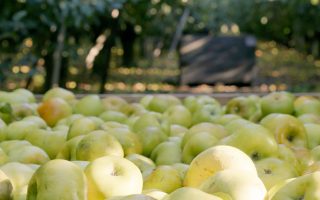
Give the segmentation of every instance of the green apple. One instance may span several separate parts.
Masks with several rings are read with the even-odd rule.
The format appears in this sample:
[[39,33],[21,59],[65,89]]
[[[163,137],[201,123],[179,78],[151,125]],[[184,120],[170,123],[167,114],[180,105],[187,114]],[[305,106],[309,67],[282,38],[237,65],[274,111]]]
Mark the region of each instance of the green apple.
[[46,152],[50,158],[50,159],[54,159],[60,151],[66,141],[67,136],[67,132],[65,131],[56,131],[39,129],[29,134],[24,138],[32,144],[41,148],[46,151]]
[[137,102],[133,102],[129,104],[130,108],[130,112],[126,114],[128,115],[131,116],[139,116],[147,112],[148,112],[146,108],[147,107],[145,107],[141,104]]
[[130,129],[130,128],[127,124],[123,124],[118,122],[110,121],[106,122],[104,122],[104,123],[100,125],[100,129],[107,131],[119,128],[124,129]]
[[47,92],[45,92],[42,98],[42,101],[45,101],[54,98],[58,97],[63,99],[67,102],[72,104],[75,100],[76,98],[74,94],[70,91],[66,89],[58,87],[57,87],[49,89]]
[[12,199],[13,186],[12,183],[6,174],[0,169],[0,199],[7,200],[8,198],[8,200]]
[[6,139],[9,140],[23,140],[26,136],[28,134],[39,129],[38,125],[36,123],[29,121],[17,121],[10,123],[4,130],[4,134],[6,135]]
[[60,150],[57,154],[56,158],[59,159],[72,160],[72,161],[77,159],[77,154],[76,156],[77,148],[77,147],[79,143],[84,137],[84,135],[79,135],[69,140],[63,145],[62,145]]
[[218,116],[214,117],[212,122],[216,124],[219,124],[224,126],[230,122],[237,119],[241,119],[242,118],[238,115],[234,114],[225,114]]
[[209,194],[200,190],[196,188],[188,187],[182,187],[177,189],[164,198],[162,199],[165,200],[204,200],[223,200],[223,199],[214,195]]
[[[0,99],[0,119],[4,121],[7,125],[8,124],[15,120],[14,119],[12,107],[10,103],[3,102],[2,103]],[[1,95],[1,90],[0,92],[0,97]]]
[[91,161],[95,159],[103,156],[110,155],[122,157],[124,156],[124,152],[122,147],[118,140],[112,135],[102,130],[97,130],[89,133],[82,138],[79,142],[76,148],[76,156],[77,160],[80,160]]
[[90,161],[86,161],[76,160],[72,160],[71,162],[77,165],[84,171],[87,166],[89,165]]
[[313,173],[319,171],[320,171],[320,161],[314,161],[313,163],[306,167],[302,173],[302,175]]
[[169,193],[181,187],[182,187],[182,180],[181,180],[179,172],[173,167],[169,165],[160,165],[155,168],[148,176],[146,176],[143,182],[143,188],[144,190],[149,189],[158,189],[164,192]]
[[196,132],[198,133],[192,135],[187,141],[185,145],[183,146],[182,155],[182,160],[183,162],[188,164],[192,162],[192,161],[198,154],[211,147],[217,144],[219,140],[211,133],[209,132]]
[[192,126],[189,130],[189,131],[184,134],[181,145],[182,145],[183,148],[185,145],[192,136],[199,133],[206,132],[211,134],[216,138],[219,140],[227,136],[228,134],[227,130],[221,125],[207,122],[203,122]]
[[149,156],[153,150],[157,145],[161,143],[167,139],[167,135],[163,132],[161,128],[157,126],[149,126],[135,133],[139,136],[139,137],[142,143],[143,150],[142,154],[146,156]]
[[140,116],[136,119],[135,120],[132,128],[134,132],[138,132],[144,129],[149,126],[155,126],[160,127],[160,121],[158,117],[152,113],[148,112]]
[[37,116],[28,116],[24,118],[23,117],[22,121],[27,121],[35,123],[38,127],[38,128],[42,129],[46,129],[47,128],[47,124],[46,123],[41,117]]
[[232,134],[240,128],[238,127],[242,127],[246,125],[247,124],[256,124],[248,120],[241,118],[239,119],[235,119],[231,121],[224,125],[225,128],[230,135]]
[[69,131],[68,134],[67,139],[70,140],[70,139],[80,135],[85,135],[97,129],[96,123],[91,119],[88,117],[80,117],[82,118],[75,119],[70,125]]
[[177,124],[183,126],[187,128],[190,127],[190,126],[192,122],[192,117],[191,113],[187,108],[182,105],[178,104],[180,105],[174,105],[170,107],[163,113],[163,117],[167,120],[168,120],[170,124]]
[[98,95],[92,94],[91,95],[87,95],[83,97],[77,102],[76,103],[74,107],[74,112],[80,114],[87,116],[97,116],[101,114],[104,110],[104,107],[102,101]]
[[197,106],[197,108],[192,114],[192,125],[195,125],[204,122],[213,122],[216,117],[222,115],[222,109],[220,105],[214,104],[205,104],[201,106]]
[[170,125],[170,131],[169,136],[173,137],[176,136],[183,137],[188,130],[189,129],[185,127],[180,125],[175,124],[171,124],[173,125]]
[[307,133],[302,122],[300,121],[295,117],[291,115],[285,114],[280,114],[274,113],[268,115],[261,120],[260,123],[262,125],[271,131],[276,139],[278,143],[287,145],[287,146],[291,147],[295,146],[296,147],[307,147],[308,145]]
[[109,110],[107,110],[105,111],[99,115],[99,119],[100,117],[103,121],[107,122],[105,121],[113,121],[121,123],[125,123],[127,119],[127,116],[123,113],[119,111]]
[[69,161],[57,159],[49,161],[38,168],[33,175],[30,181],[28,186],[27,197],[28,200],[35,199],[44,199],[48,200],[55,199],[86,199],[87,190],[86,185],[86,178],[84,173],[80,167],[73,163]]
[[261,117],[262,116],[260,102],[260,98],[257,96],[251,95],[249,96],[243,96],[235,97],[228,101],[226,105],[226,113],[229,114],[236,114],[250,121],[257,122]]
[[96,116],[88,116],[89,120],[90,119],[95,123],[96,127],[100,127],[101,125],[105,123],[100,117]]
[[114,196],[107,199],[109,200],[156,200],[156,199],[150,196],[143,194],[131,194],[133,195],[119,196]]
[[301,174],[304,169],[303,170],[303,165],[296,155],[296,154],[293,150],[293,149],[283,144],[279,144],[278,147],[278,158],[285,161],[286,162],[290,163],[298,173],[299,174]]
[[319,145],[315,147],[310,151],[310,152],[312,156],[313,160],[318,161],[320,161],[320,145]]
[[296,116],[299,116],[304,114],[311,113],[318,115],[320,115],[320,100],[315,97],[311,96],[309,96],[303,95],[305,96],[301,96],[297,97],[294,103],[294,112]]
[[130,161],[124,158],[117,156],[105,156],[96,159],[93,161],[86,167],[85,172],[88,182],[88,200],[102,200],[107,199],[113,196],[122,196],[134,194],[138,194],[142,192],[143,184],[143,178],[139,168]]
[[149,94],[145,95],[137,102],[145,108],[147,108],[149,106],[150,102],[154,97],[154,95]]
[[175,163],[171,165],[173,166],[173,167],[178,170],[179,173],[182,180],[184,180],[186,174],[189,168],[189,165],[184,163]]
[[167,110],[170,106],[176,105],[180,105],[181,103],[180,99],[172,95],[166,94],[162,95],[158,94],[160,95],[154,95],[153,97],[148,104],[147,108],[148,110],[157,112],[162,113]]
[[129,114],[131,111],[131,107],[127,101],[123,98],[119,96],[113,95],[109,95],[111,96],[107,96],[102,99],[102,103],[104,107],[105,110],[109,110],[121,112],[125,114]]
[[39,116],[45,120],[47,124],[48,125],[52,127],[55,126],[58,121],[71,115],[72,113],[72,108],[64,99],[60,98],[53,98],[49,99],[40,103],[37,109]]
[[5,163],[8,162],[8,156],[4,150],[0,147],[0,166]]
[[12,108],[12,115],[15,120],[20,120],[24,118],[24,117],[37,115],[37,106],[39,106],[35,103],[22,103],[18,104],[11,104]]
[[58,121],[56,125],[64,125],[69,126],[76,120],[85,116],[81,115],[82,114],[73,114],[69,116]]
[[216,111],[215,114],[221,114],[222,112],[221,106],[220,102],[216,99],[208,95],[204,95],[194,96],[191,95],[183,99],[183,104],[189,109],[191,113],[193,113],[200,108],[205,105],[211,105],[211,106],[216,108],[215,111]]
[[219,145],[228,145],[236,147],[244,152],[254,160],[258,160],[263,158],[272,156],[276,156],[278,152],[278,145],[273,135],[269,130],[258,124],[248,123],[241,126],[229,136],[226,137],[219,141]]
[[13,199],[22,200],[22,199],[26,199],[28,184],[31,178],[35,171],[35,169],[33,169],[27,165],[17,162],[12,162],[2,165],[0,168],[9,178],[11,180],[13,187]]
[[252,174],[257,176],[257,172],[254,163],[250,157],[245,153],[237,148],[230,146],[221,145],[217,145],[206,150],[201,153],[193,159],[186,174],[184,181],[184,186],[196,187],[200,185],[204,181],[211,176],[212,176],[219,171],[227,169],[243,169],[251,171]]
[[280,182],[290,178],[293,178],[299,176],[298,172],[295,168],[290,162],[274,157],[268,157],[270,158],[265,158],[261,160],[255,162],[256,167],[258,172],[258,175],[263,182],[267,190],[268,190],[273,186]]
[[141,154],[143,150],[142,143],[142,142],[137,134],[133,133],[129,128],[125,127],[125,128],[120,127],[118,128],[112,128],[106,131],[114,136],[120,143],[123,149],[124,153],[125,156],[131,154],[135,153],[137,154]]
[[320,145],[320,124],[310,123],[305,123],[304,126],[306,131],[308,142],[308,148],[311,149],[315,148],[316,146]]
[[294,199],[298,199],[313,200],[320,199],[319,185],[320,177],[320,172],[318,171],[316,172],[297,177],[287,182],[280,187],[273,195],[268,198],[271,200],[275,200]]
[[175,163],[179,163],[181,162],[182,152],[180,147],[180,143],[173,141],[165,141],[156,146],[153,150],[150,156],[151,159],[158,165],[170,165]]
[[30,91],[26,89],[22,88],[20,88],[13,90],[12,93],[19,94],[23,96],[27,101],[29,103],[34,103],[36,102],[36,98],[34,94]]
[[302,123],[313,123],[320,124],[320,115],[319,115],[312,113],[305,113],[307,114],[303,114],[297,117]]
[[29,103],[33,103],[34,101],[34,99],[31,100],[29,95],[24,92],[16,91],[15,93],[14,91],[12,92],[1,91],[0,94],[0,102],[8,103],[12,104]]
[[156,168],[156,165],[153,160],[145,156],[138,154],[130,154],[125,157],[125,158],[129,160],[137,166],[141,172],[143,176],[143,177],[151,171]]
[[144,194],[148,196],[152,197],[157,200],[161,200],[167,196],[168,194],[160,190],[156,189],[146,189],[148,190],[144,190],[143,189],[142,194]]
[[199,189],[210,194],[214,194],[218,192],[222,192],[230,195],[232,199],[243,200],[264,200],[267,191],[261,179],[250,171],[242,169],[226,169],[218,172],[214,175],[210,177],[202,183],[199,187]]
[[292,93],[285,91],[275,91],[277,92],[272,92],[266,95],[261,98],[261,108],[263,116],[265,116],[272,113],[279,113],[288,114],[292,114],[294,110],[294,105],[295,97]]

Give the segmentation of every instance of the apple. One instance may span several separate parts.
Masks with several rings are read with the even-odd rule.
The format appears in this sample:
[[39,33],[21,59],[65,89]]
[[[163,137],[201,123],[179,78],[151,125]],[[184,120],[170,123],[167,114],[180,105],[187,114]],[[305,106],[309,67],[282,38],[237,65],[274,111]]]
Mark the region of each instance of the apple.
[[237,119],[241,119],[242,118],[238,115],[234,114],[222,114],[224,115],[216,116],[214,117],[212,122],[216,124],[219,124],[224,126],[230,122]]
[[113,95],[109,95],[111,96],[107,96],[103,98],[102,99],[102,103],[104,107],[105,110],[110,111],[117,111],[125,114],[129,114],[132,110],[130,104],[123,98],[119,96]]
[[315,147],[310,151],[310,152],[312,156],[313,160],[318,161],[320,161],[320,145],[319,145]]
[[101,114],[104,110],[104,107],[102,101],[98,95],[92,94],[91,95],[87,95],[83,97],[78,101],[75,103],[74,108],[74,112],[80,114],[87,116],[97,116]]
[[276,156],[278,152],[278,145],[273,135],[269,130],[258,124],[248,123],[241,126],[229,136],[226,137],[220,140],[218,144],[223,145],[228,145],[233,146],[241,150],[251,157],[252,160],[258,160],[263,158],[272,156]]
[[183,104],[179,101],[181,100],[176,97],[172,95],[166,94],[160,95],[154,95],[153,97],[148,104],[147,108],[148,110],[157,112],[162,113],[167,110],[170,106]]
[[171,141],[164,141],[158,145],[153,149],[151,154],[150,157],[156,164],[157,165],[170,165],[176,163],[180,163],[181,161],[182,153],[179,142]]
[[107,131],[120,128],[121,129],[129,129],[130,131],[130,127],[126,124],[124,124],[117,122],[111,121],[107,121],[100,125],[100,129]]
[[121,127],[117,128],[111,128],[107,130],[106,131],[114,136],[120,143],[123,149],[124,153],[125,156],[131,154],[135,153],[137,154],[141,154],[143,150],[142,143],[142,142],[137,134],[133,133],[129,128],[125,127]]
[[143,178],[139,168],[130,161],[124,158],[117,156],[105,156],[96,159],[89,163],[89,165],[85,168],[85,172],[88,182],[88,200],[102,200],[107,199],[113,196],[122,196],[134,194],[138,194],[142,192],[143,184]]
[[95,159],[103,156],[110,155],[122,157],[124,157],[124,152],[122,147],[118,140],[112,135],[102,130],[97,130],[89,133],[82,138],[79,142],[76,147],[76,159],[78,160],[91,161]]
[[6,137],[4,137],[8,140],[23,140],[26,136],[26,135],[35,131],[39,128],[37,124],[33,122],[29,121],[16,121],[11,123],[3,130]]
[[58,97],[63,99],[70,104],[73,104],[76,100],[76,98],[74,94],[70,91],[64,88],[58,87],[54,87],[56,88],[52,88],[45,92],[42,98],[42,101],[46,101],[53,98],[57,98]]
[[109,200],[156,200],[156,199],[147,195],[143,194],[131,194],[133,195],[119,196],[114,196],[107,199]]
[[207,122],[203,122],[192,126],[184,135],[182,141],[181,146],[184,147],[185,145],[192,136],[199,133],[204,132],[210,133],[211,134],[219,140],[227,136],[228,134],[227,130],[221,125],[211,123]]
[[258,175],[263,182],[267,190],[268,190],[273,186],[280,182],[290,178],[293,178],[299,176],[298,172],[295,168],[290,162],[274,157],[269,157],[255,162],[256,167],[258,172]]
[[308,148],[311,149],[315,148],[316,146],[320,145],[320,124],[310,123],[305,123],[304,126],[306,131],[308,142]]
[[56,125],[58,126],[59,125],[64,125],[69,126],[76,120],[85,116],[81,115],[82,114],[73,114],[69,116],[58,121]]
[[12,183],[13,187],[13,199],[26,199],[28,184],[31,178],[35,171],[35,169],[33,169],[26,164],[24,164],[17,162],[11,162],[5,164],[0,167],[1,172],[2,171],[8,176]]
[[185,127],[180,125],[175,124],[171,124],[170,126],[169,137],[173,137],[177,136],[179,137],[183,137],[188,130],[189,129]]
[[39,116],[45,120],[47,124],[48,125],[52,127],[55,126],[58,121],[71,115],[72,113],[72,109],[71,107],[64,99],[60,98],[52,98],[50,99],[49,99],[40,103],[37,109]]
[[305,113],[307,114],[303,114],[297,117],[302,123],[313,123],[320,124],[320,115],[319,115],[312,113]]
[[261,108],[263,116],[265,116],[272,113],[279,113],[288,114],[292,114],[294,110],[294,105],[295,97],[292,93],[285,91],[275,91],[277,92],[272,92],[266,95],[261,98]]
[[5,163],[8,162],[8,156],[2,148],[0,146],[0,166]]
[[48,127],[46,123],[41,117],[34,115],[32,116],[28,116],[23,118],[22,121],[27,121],[35,123],[38,127],[38,128],[43,129],[49,128]]
[[12,199],[13,186],[12,183],[6,174],[0,169],[0,199],[6,200],[7,199]]
[[304,167],[303,165],[292,148],[290,148],[287,146],[283,144],[278,144],[278,154],[277,158],[278,158],[285,161],[286,162],[291,163],[291,164],[298,173],[299,174],[301,174],[304,169],[302,168]]
[[187,97],[183,99],[183,105],[185,105],[190,111],[192,113],[199,109],[203,106],[207,105],[211,105],[211,106],[216,108],[215,111],[216,114],[222,114],[222,110],[220,102],[216,99],[208,95],[204,95],[194,96],[190,95],[192,96],[187,96]]
[[154,95],[148,94],[144,95],[141,99],[140,97],[140,100],[137,102],[145,108],[147,108],[149,106],[150,102],[154,97]]
[[296,98],[296,99],[294,102],[294,112],[296,116],[300,116],[304,114],[311,113],[318,115],[320,115],[320,100],[315,97],[311,96],[304,95]]
[[11,104],[12,110],[12,117],[16,120],[20,120],[24,118],[24,117],[37,115],[37,106],[39,106],[35,103],[22,103],[18,104]]
[[300,147],[307,147],[308,145],[307,133],[302,122],[301,122],[295,117],[291,115],[285,114],[280,114],[274,113],[268,115],[261,120],[260,123],[262,125],[271,131],[274,135],[278,143],[288,145],[286,146],[293,147],[293,146]]
[[217,144],[219,140],[211,133],[209,132],[196,132],[198,133],[194,134],[191,136],[183,147],[182,154],[182,160],[183,162],[188,164],[192,162],[192,161],[198,154],[211,147]]
[[[3,102],[2,103],[0,99],[0,119],[7,124],[12,123],[10,122],[14,121],[14,117],[12,111],[13,113],[12,107],[10,103]],[[0,92],[0,97],[1,95],[1,90]]]
[[189,165],[184,163],[175,163],[170,166],[174,167],[177,171],[178,169],[178,171],[180,175],[181,180],[184,180],[185,178],[185,176],[189,168]]
[[231,121],[224,125],[224,127],[227,131],[229,134],[230,135],[232,134],[240,128],[238,127],[242,127],[246,125],[247,124],[256,124],[248,120],[241,118],[239,119],[235,119]]
[[[30,91],[26,89],[22,88],[18,88],[14,90],[10,93],[19,94],[28,102],[26,103],[35,103],[36,101],[35,95]],[[10,103],[12,103],[11,101]]]
[[127,116],[123,113],[119,111],[110,110],[106,110],[108,111],[105,111],[99,115],[99,119],[100,117],[103,121],[107,122],[105,121],[113,121],[121,123],[125,123],[127,119]]
[[209,194],[200,190],[196,188],[188,187],[182,187],[177,189],[164,198],[163,200],[200,200],[198,199],[205,200],[223,200],[223,199],[214,195]]
[[167,139],[167,135],[163,132],[161,128],[157,126],[149,126],[135,133],[139,136],[139,137],[142,143],[143,150],[142,154],[146,156],[150,156],[151,153],[156,146],[161,143]]
[[70,139],[80,135],[85,135],[97,129],[96,123],[91,119],[88,117],[82,117],[75,119],[70,125],[69,131],[67,137],[68,140],[70,140]]
[[237,148],[230,146],[222,145],[218,145],[207,149],[195,157],[190,164],[189,168],[186,174],[184,181],[184,186],[196,187],[200,185],[204,181],[211,176],[212,176],[219,171],[227,169],[244,169],[250,171],[253,175],[257,175],[257,171],[253,161],[247,154]]
[[59,159],[71,160],[72,161],[77,159],[77,153],[76,155],[77,149],[77,147],[79,143],[84,137],[84,135],[79,135],[69,140],[62,145],[60,150],[57,154],[56,158]]
[[155,168],[149,175],[144,178],[143,184],[143,188],[144,190],[149,189],[158,189],[164,192],[169,193],[181,187],[182,187],[182,180],[181,180],[179,172],[173,167],[169,165],[160,165]]
[[138,154],[130,154],[125,157],[125,158],[129,160],[137,166],[141,172],[144,178],[151,170],[152,172],[156,167],[156,165],[153,160],[145,156]]
[[190,126],[192,122],[192,117],[191,113],[187,108],[182,105],[178,104],[180,105],[174,105],[168,108],[163,114],[163,118],[167,120],[171,124],[177,124],[186,127],[186,128],[190,127]]
[[242,169],[226,169],[218,172],[203,182],[198,188],[203,191],[213,195],[217,192],[222,192],[228,194],[232,199],[243,200],[264,200],[267,191],[261,179],[250,171]]
[[134,132],[138,132],[144,129],[149,126],[155,126],[160,127],[160,121],[158,117],[152,113],[149,112],[142,115],[135,119],[134,123],[133,124],[132,129]]
[[226,105],[226,111],[224,111],[228,114],[236,114],[250,121],[256,122],[259,121],[262,115],[260,103],[260,99],[259,97],[254,95],[249,95],[251,96],[243,96],[235,97],[228,101]]
[[295,199],[320,199],[319,185],[320,177],[320,172],[318,171],[316,172],[300,176],[295,178],[290,181],[288,181],[276,190],[273,195],[268,198],[274,200]]
[[222,110],[220,105],[214,104],[204,104],[206,105],[198,106],[197,105],[197,109],[192,113],[192,125],[195,125],[204,122],[213,122],[216,117],[222,115]]
[[149,190],[144,190],[143,189],[142,194],[144,194],[148,196],[152,197],[157,200],[161,200],[167,196],[168,194],[160,190],[156,189],[147,189]]
[[303,172],[302,171],[302,175],[313,173],[319,171],[320,171],[320,161],[316,161],[314,162],[305,168]]
[[44,199],[48,200],[55,199],[86,199],[87,190],[86,185],[86,178],[84,173],[80,167],[70,161],[58,159],[54,159],[49,161],[38,168],[33,175],[28,185],[27,195],[27,199]]

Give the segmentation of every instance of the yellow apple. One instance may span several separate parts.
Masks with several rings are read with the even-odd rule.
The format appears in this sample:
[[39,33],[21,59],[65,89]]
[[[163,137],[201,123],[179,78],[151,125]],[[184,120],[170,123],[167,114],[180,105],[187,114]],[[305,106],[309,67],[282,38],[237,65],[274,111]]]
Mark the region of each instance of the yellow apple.
[[188,187],[182,187],[177,189],[168,195],[163,199],[161,200],[201,200],[223,200],[223,199],[214,195],[209,194],[200,190],[196,188]]
[[0,169],[0,199],[7,200],[8,198],[8,200],[12,199],[13,186],[12,183],[6,174]]

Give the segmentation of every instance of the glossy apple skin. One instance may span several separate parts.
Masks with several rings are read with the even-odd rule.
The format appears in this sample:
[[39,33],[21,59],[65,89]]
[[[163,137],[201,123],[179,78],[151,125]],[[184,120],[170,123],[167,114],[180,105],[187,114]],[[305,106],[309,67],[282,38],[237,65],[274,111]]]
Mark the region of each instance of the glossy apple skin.
[[292,114],[294,110],[294,102],[295,98],[293,94],[285,91],[281,91],[277,92],[273,92],[266,95],[261,98],[261,108],[263,115],[264,116],[265,116],[272,113],[277,113]]

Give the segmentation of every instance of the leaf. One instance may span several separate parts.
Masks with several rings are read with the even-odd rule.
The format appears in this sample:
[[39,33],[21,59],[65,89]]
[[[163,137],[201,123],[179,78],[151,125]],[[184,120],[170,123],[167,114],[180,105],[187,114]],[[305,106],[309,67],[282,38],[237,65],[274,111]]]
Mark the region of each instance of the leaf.
[[27,15],[27,12],[24,10],[20,11],[17,11],[19,12],[15,13],[12,19],[14,20],[12,21],[19,21]]

